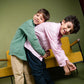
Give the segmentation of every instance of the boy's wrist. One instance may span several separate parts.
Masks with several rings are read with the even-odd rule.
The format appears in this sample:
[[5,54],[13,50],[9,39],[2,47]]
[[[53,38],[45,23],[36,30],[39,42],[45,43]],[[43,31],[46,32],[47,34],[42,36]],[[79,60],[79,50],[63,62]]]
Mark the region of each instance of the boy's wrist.
[[71,61],[67,60],[66,60],[66,65]]
[[63,65],[63,67],[65,74],[66,75],[70,75],[71,73],[68,67],[67,66],[66,64],[64,67]]

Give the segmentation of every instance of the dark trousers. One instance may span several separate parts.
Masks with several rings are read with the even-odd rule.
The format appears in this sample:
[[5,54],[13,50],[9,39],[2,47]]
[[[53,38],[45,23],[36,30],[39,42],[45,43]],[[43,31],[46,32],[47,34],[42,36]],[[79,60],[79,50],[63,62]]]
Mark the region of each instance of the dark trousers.
[[46,68],[46,65],[44,61],[45,60],[41,61],[28,50],[26,49],[27,60],[31,69],[32,73],[33,77],[34,76],[36,84],[54,84],[50,78],[50,77]]

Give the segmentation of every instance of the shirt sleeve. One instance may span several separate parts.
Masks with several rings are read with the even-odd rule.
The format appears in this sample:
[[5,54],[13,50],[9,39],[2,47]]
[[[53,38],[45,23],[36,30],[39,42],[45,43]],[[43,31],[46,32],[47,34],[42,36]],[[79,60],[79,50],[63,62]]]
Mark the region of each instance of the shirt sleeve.
[[31,22],[27,22],[21,27],[23,28],[21,28],[24,33],[26,34],[27,38],[31,45],[37,53],[39,53],[42,57],[45,53],[45,52],[43,48],[41,46],[35,34],[35,32],[34,27],[36,27],[32,25],[34,24],[30,21]]
[[62,50],[61,45],[61,43],[58,39],[58,33],[56,31],[55,33],[56,29],[55,31],[51,28],[45,28],[46,35],[49,41],[50,45],[51,48],[53,52],[58,63],[60,67],[67,65],[66,64],[66,60],[68,60],[68,59],[65,54],[64,50]]

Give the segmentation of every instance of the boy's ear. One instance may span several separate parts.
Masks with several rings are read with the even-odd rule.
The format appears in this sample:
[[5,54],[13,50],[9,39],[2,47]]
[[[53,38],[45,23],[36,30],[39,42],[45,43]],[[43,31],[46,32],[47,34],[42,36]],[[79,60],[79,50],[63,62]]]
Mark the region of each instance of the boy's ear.
[[62,20],[62,24],[66,23],[65,22],[65,20]]

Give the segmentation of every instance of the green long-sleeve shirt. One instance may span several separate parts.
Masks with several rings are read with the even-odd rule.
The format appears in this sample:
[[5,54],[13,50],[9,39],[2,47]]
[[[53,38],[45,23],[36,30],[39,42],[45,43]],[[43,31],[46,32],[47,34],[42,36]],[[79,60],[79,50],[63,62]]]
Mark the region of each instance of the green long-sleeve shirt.
[[25,41],[28,39],[28,40],[32,46],[39,54],[43,56],[45,53],[45,52],[41,46],[35,34],[34,28],[35,26],[33,22],[33,20],[29,20],[27,21],[18,28],[18,30],[17,30],[15,35],[11,43],[9,53],[10,55],[14,55],[21,59],[22,60],[26,61],[27,60],[26,57],[24,46]]

